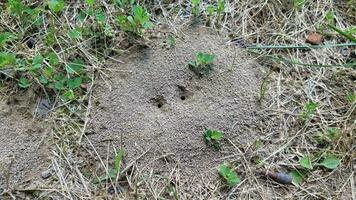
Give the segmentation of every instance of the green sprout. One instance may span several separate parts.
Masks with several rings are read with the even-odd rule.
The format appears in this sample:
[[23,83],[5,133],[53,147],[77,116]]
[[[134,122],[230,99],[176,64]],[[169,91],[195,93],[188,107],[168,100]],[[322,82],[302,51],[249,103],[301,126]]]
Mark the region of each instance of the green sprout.
[[209,72],[212,68],[213,61],[214,61],[216,56],[214,55],[200,52],[196,54],[196,58],[195,61],[193,61],[189,62],[189,66],[192,71],[197,75],[200,77]]
[[314,114],[319,106],[319,104],[318,103],[311,102],[307,103],[304,107],[302,114],[301,112],[301,117],[303,121],[305,121],[311,118]]
[[150,15],[144,7],[138,6],[133,6],[131,11],[131,15],[122,15],[118,16],[116,20],[121,29],[127,32],[130,32],[138,36],[142,37],[145,31],[148,29],[152,28],[153,24],[149,21],[150,19]]
[[191,0],[192,8],[192,12],[195,17],[199,15],[200,13],[200,5],[201,1],[199,0]]
[[230,187],[234,186],[240,183],[240,180],[238,176],[235,171],[234,172],[231,168],[224,164],[223,164],[219,167],[218,171],[220,175],[226,182]]
[[223,133],[219,131],[215,130],[206,129],[204,135],[203,134],[206,144],[207,142],[207,145],[214,147],[216,149],[220,149],[220,140],[222,139],[223,135]]

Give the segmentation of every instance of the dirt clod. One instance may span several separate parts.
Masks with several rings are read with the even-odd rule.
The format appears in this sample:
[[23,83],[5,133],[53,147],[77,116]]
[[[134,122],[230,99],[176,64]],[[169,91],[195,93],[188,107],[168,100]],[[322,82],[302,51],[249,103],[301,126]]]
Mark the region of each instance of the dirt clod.
[[311,44],[316,45],[321,44],[321,43],[323,40],[322,36],[319,34],[315,32],[310,33],[307,37],[306,42],[310,43]]

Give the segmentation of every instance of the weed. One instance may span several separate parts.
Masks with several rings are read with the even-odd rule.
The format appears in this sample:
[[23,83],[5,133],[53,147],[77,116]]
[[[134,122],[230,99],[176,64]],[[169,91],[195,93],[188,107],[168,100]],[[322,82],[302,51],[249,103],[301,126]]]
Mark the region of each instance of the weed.
[[106,175],[100,176],[98,180],[98,182],[101,182],[109,180],[116,178],[119,174],[121,169],[121,165],[123,158],[124,154],[124,150],[122,149],[121,148],[117,154],[116,154],[114,162],[114,167],[109,170]]
[[306,169],[310,170],[314,169],[313,168],[310,156],[305,156],[299,160],[299,164]]
[[192,10],[193,15],[196,17],[200,14],[200,6],[201,0],[191,0]]
[[196,58],[195,61],[193,61],[189,62],[189,66],[192,71],[201,78],[203,75],[208,73],[212,68],[213,61],[215,60],[215,55],[200,52],[196,54]]
[[310,102],[306,104],[305,105],[303,111],[300,116],[303,121],[305,121],[311,118],[316,111],[319,106],[319,104],[318,103]]
[[332,128],[328,128],[326,132],[318,132],[315,136],[315,138],[319,144],[325,144],[330,143],[338,138],[340,134],[340,129],[333,127]]
[[149,21],[150,19],[150,15],[146,10],[146,9],[140,6],[133,6],[130,15],[121,15],[116,18],[117,22],[121,29],[127,32],[129,32],[141,37],[143,36],[144,32],[148,29],[152,28],[153,24]]
[[217,14],[220,16],[225,10],[225,0],[217,0]]
[[295,8],[302,8],[305,4],[305,0],[293,0],[293,4]]
[[[341,29],[337,27],[334,24],[335,15],[334,12],[330,11],[328,11],[325,17],[326,25],[326,26],[339,34],[344,37],[353,42],[356,42],[356,38],[352,35],[356,34],[356,27],[353,26],[348,28],[344,30]],[[324,30],[324,26],[323,25],[321,29]]]
[[328,169],[336,169],[340,163],[340,161],[335,155],[329,154],[330,155],[326,155],[323,160],[320,164],[321,165]]
[[57,13],[61,11],[62,11],[63,7],[64,9],[65,4],[64,0],[48,0],[47,2],[48,6],[53,12]]
[[298,170],[294,170],[289,173],[292,177],[292,183],[297,186],[300,186],[303,180],[305,175],[300,171]]
[[220,166],[218,171],[220,175],[227,183],[230,187],[234,186],[240,183],[240,180],[236,172],[231,169],[231,168],[224,164],[220,165]]
[[170,35],[172,34],[168,35],[168,43],[167,41],[168,45],[168,48],[173,48],[176,44],[176,40],[174,36],[175,35]]
[[356,93],[354,92],[349,92],[346,97],[346,100],[351,104],[355,102],[356,100]]
[[215,7],[213,5],[209,5],[207,8],[207,12],[209,17],[211,17],[215,11]]
[[223,133],[219,131],[215,130],[206,129],[203,136],[204,136],[205,141],[207,144],[208,145],[214,147],[216,149],[220,149],[220,140],[222,139],[223,135]]

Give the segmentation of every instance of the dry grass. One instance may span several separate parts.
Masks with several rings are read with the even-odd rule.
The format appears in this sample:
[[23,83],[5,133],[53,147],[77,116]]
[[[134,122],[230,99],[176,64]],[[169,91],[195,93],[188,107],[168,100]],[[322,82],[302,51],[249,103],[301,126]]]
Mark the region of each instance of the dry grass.
[[[135,163],[125,163],[124,168],[117,178],[102,184],[93,184],[95,176],[89,176],[90,172],[100,176],[112,166],[112,154],[104,158],[100,157],[93,146],[89,149],[81,149],[81,142],[90,142],[85,134],[90,118],[91,106],[94,100],[92,96],[92,87],[88,87],[88,92],[81,103],[59,105],[57,111],[53,115],[53,142],[54,146],[52,162],[56,174],[48,182],[48,188],[36,188],[41,192],[38,197],[60,199],[229,199],[355,199],[354,169],[355,161],[355,136],[356,104],[345,101],[348,92],[355,93],[355,81],[356,73],[354,68],[327,67],[312,67],[307,65],[322,65],[341,66],[353,59],[350,54],[355,52],[355,48],[348,48],[349,55],[343,55],[340,48],[271,50],[262,50],[254,51],[252,58],[262,64],[267,71],[274,69],[266,79],[267,88],[255,130],[263,144],[260,148],[255,148],[253,141],[249,144],[233,144],[237,150],[231,153],[231,161],[236,163],[237,170],[243,178],[238,186],[227,190],[221,181],[207,180],[200,185],[192,185],[180,182],[179,160],[168,177],[159,176],[152,171],[148,175],[137,169]],[[341,28],[350,27],[356,23],[355,8],[343,2],[316,0],[307,2],[304,8],[298,9],[291,4],[284,1],[252,0],[239,0],[228,3],[221,25],[215,27],[218,31],[229,32],[231,39],[249,45],[257,44],[268,45],[288,45],[305,44],[305,39],[308,33],[315,31],[317,26],[321,24],[328,10],[333,10],[336,17],[336,25]],[[268,170],[279,171],[286,171],[298,168],[298,157],[311,153],[320,154],[331,152],[341,157],[342,163],[337,169],[330,171],[318,168],[309,173],[300,187],[292,185],[280,185],[255,172]],[[190,20],[184,13],[185,3],[156,3],[148,7],[153,11],[161,9],[164,17],[154,19],[156,23],[167,24],[175,33]],[[76,47],[92,65],[91,84],[95,84],[96,78],[105,77],[104,63],[100,62],[95,55],[96,49],[86,49],[86,44],[92,41],[85,41]],[[314,136],[319,132],[323,132],[332,127],[339,127],[341,136],[328,146],[318,146]],[[303,107],[309,101],[318,102],[320,106],[312,119],[302,123],[299,117]],[[326,38],[325,44],[344,43],[344,39],[331,31]],[[114,42],[119,45],[109,44],[105,47],[119,52],[124,39],[118,37]],[[272,59],[268,56],[279,57],[308,66],[303,66]],[[112,8],[104,3],[108,11],[108,16],[114,18]],[[87,154],[97,160],[85,160],[81,154]],[[262,160],[262,165],[255,165],[255,160]],[[184,190],[189,187],[195,193],[188,193]],[[164,159],[170,155],[162,155],[155,159]],[[108,145],[108,152],[114,147]],[[95,68],[97,76],[93,76]],[[62,51],[67,53],[70,48]],[[70,26],[70,19],[66,19]],[[214,168],[211,173],[216,173]]]

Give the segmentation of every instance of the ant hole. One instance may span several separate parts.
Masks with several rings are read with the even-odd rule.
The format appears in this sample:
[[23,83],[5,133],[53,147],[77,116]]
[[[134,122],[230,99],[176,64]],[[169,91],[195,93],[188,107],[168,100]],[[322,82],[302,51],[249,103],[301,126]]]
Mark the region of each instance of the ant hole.
[[181,100],[185,100],[187,98],[185,96],[181,96],[180,98]]
[[163,106],[161,103],[158,103],[157,107],[160,108]]

